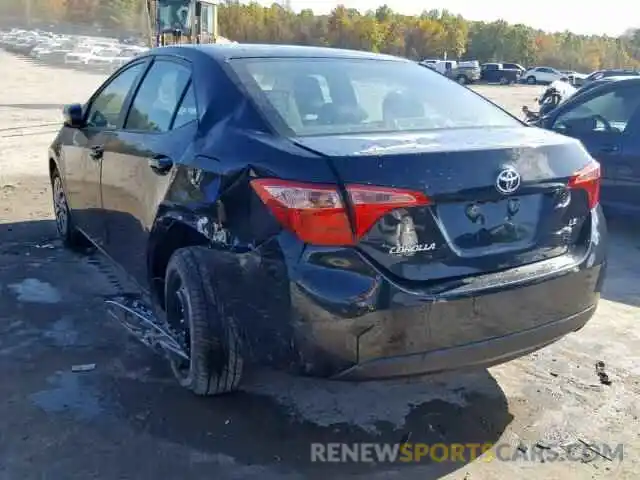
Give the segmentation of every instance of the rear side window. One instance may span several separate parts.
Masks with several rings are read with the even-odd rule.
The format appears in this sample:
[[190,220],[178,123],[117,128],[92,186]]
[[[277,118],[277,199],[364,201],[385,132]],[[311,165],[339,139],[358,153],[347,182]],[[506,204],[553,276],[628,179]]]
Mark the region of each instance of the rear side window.
[[236,59],[231,61],[232,66],[260,109],[276,129],[280,128],[284,134],[297,136],[354,133],[413,131],[458,128],[522,126],[519,121],[478,95],[441,75],[412,62],[340,58],[278,58],[274,59]]
[[125,129],[130,130],[154,132],[164,132],[168,131],[182,95],[190,80],[190,70],[185,66],[169,61],[157,60],[147,73],[134,99],[125,124]]

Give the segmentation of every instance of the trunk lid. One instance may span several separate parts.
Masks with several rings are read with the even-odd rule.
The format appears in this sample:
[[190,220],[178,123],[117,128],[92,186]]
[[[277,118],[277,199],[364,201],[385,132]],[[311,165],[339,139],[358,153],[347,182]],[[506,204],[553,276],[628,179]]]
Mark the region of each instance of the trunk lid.
[[400,280],[425,282],[498,271],[573,252],[587,244],[583,234],[590,212],[587,196],[567,189],[569,178],[592,160],[584,148],[574,140],[536,128],[517,127],[511,128],[457,129],[417,133],[374,134],[297,138],[296,144],[327,157],[333,166],[341,184],[363,184],[414,190],[426,194],[432,201],[430,206],[396,210],[380,219],[358,244],[358,249],[384,271]]

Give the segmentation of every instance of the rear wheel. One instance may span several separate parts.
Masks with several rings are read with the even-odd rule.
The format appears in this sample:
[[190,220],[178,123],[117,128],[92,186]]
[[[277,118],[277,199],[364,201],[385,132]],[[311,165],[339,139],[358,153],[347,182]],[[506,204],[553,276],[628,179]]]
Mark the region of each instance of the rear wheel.
[[56,169],[52,175],[51,179],[52,187],[54,212],[55,216],[56,228],[58,235],[66,246],[70,248],[75,248],[81,245],[82,241],[82,235],[75,228],[67,200],[60,174]]
[[459,75],[456,79],[458,83],[462,85],[467,85],[465,84],[469,83],[467,77],[464,75]]
[[181,385],[198,395],[206,396],[220,394],[236,390],[240,382],[243,370],[242,343],[235,319],[227,312],[216,288],[216,282],[208,266],[204,247],[188,247],[176,251],[171,257],[165,276],[165,302],[167,321],[191,359],[187,360],[170,359],[173,374]]
[[535,85],[537,82],[535,77],[534,76],[531,76],[527,77],[527,83],[530,85]]

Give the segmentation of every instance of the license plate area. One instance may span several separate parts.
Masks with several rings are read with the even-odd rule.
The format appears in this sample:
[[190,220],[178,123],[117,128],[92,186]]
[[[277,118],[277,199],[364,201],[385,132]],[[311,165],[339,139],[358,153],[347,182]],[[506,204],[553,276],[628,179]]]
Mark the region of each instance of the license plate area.
[[494,201],[460,202],[439,204],[436,208],[436,214],[449,240],[454,247],[463,251],[476,251],[490,248],[494,253],[496,248],[504,247],[506,249],[525,248],[535,243],[540,221],[543,201],[543,195],[537,194],[517,197],[509,197]]

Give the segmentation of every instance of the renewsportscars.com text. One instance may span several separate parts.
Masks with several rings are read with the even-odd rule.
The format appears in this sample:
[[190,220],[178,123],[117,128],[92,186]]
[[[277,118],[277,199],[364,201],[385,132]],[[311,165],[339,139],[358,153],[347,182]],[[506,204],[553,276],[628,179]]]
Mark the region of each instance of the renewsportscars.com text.
[[312,462],[345,463],[350,462],[401,463],[422,462],[471,462],[481,457],[481,461],[528,462],[591,462],[600,459],[623,461],[624,449],[622,444],[614,445],[601,444],[591,445],[577,442],[569,445],[565,445],[560,449],[543,449],[534,445],[528,446],[520,445],[518,449],[509,444],[473,443],[436,444],[414,443],[397,444],[369,443],[344,444],[340,443],[312,443],[310,453]]

